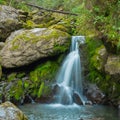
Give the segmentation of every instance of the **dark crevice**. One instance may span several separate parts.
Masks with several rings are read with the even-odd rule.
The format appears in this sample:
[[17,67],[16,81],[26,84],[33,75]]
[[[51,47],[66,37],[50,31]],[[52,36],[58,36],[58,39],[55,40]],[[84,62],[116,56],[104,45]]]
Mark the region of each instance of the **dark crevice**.
[[30,64],[23,66],[15,68],[4,68],[3,66],[2,71],[4,74],[9,74],[13,72],[24,72],[28,73],[28,72],[33,70],[39,65],[44,63],[48,61],[56,61],[60,55],[55,55],[57,56],[54,56],[43,58],[39,60],[37,60],[33,62]]

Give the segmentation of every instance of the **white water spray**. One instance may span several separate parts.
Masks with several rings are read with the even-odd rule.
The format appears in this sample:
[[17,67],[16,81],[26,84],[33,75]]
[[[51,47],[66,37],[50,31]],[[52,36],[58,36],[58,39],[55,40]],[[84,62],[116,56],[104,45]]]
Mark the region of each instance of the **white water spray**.
[[80,54],[79,49],[79,45],[84,43],[85,39],[85,37],[83,36],[73,36],[72,39],[71,51],[70,52],[67,56],[65,60],[57,77],[57,84],[59,88],[56,97],[57,95],[56,99],[57,98],[56,102],[58,103],[65,104],[73,104],[74,102],[73,96],[77,95],[77,99],[79,97],[80,101],[81,99],[82,104],[84,104],[83,89],[82,83],[81,68]]

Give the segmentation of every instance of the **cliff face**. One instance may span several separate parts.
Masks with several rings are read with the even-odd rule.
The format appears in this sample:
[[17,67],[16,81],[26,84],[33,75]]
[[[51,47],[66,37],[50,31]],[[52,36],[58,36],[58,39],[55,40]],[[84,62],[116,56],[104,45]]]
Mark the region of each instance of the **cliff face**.
[[[120,17],[119,15],[120,3],[116,0],[117,1],[109,0],[111,1],[106,0],[108,1],[99,1],[95,2],[95,1],[86,2],[86,8],[90,10],[91,10],[91,15],[90,19],[93,18],[92,24],[95,31],[93,36],[93,33],[89,33],[92,35],[87,36],[87,52],[89,56],[88,57],[89,65],[88,63],[89,68],[88,77],[87,79],[97,84],[102,91],[106,94],[106,103],[110,104],[119,105],[120,101],[120,81],[119,76],[120,78],[119,70],[120,68],[119,63],[120,65],[119,55],[120,31],[119,26],[120,28],[120,25],[118,21]],[[88,23],[88,27],[92,25],[87,22],[86,20],[86,24]]]

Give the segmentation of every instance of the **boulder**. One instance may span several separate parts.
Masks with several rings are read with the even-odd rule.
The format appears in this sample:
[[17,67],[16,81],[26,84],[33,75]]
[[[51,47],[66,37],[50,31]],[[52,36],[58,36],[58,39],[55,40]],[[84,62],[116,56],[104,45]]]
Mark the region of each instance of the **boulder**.
[[25,12],[20,12],[17,10],[9,6],[1,5],[0,6],[0,39],[1,41],[5,41],[5,39],[9,36],[11,32],[18,29],[22,27],[22,22],[21,22],[23,18],[23,15],[25,19],[26,16],[27,15],[23,13]]
[[61,89],[59,94],[60,94],[59,98],[60,96],[60,103],[64,105],[71,105],[73,103],[72,98],[73,90],[72,92],[71,88],[67,87],[67,88],[63,86],[61,86]]
[[6,102],[0,105],[0,120],[28,120],[28,118],[23,114],[21,110],[18,109],[15,105],[10,102]]
[[94,104],[98,103],[97,104],[104,102],[103,101],[103,99],[105,96],[99,88],[94,84],[89,84],[86,89],[86,90],[85,94],[88,99],[89,100]]
[[0,64],[0,80],[2,76],[2,68]]
[[4,47],[5,43],[4,42],[0,42],[0,50]]
[[73,101],[77,104],[79,105],[83,105],[83,103],[79,94],[80,93],[74,92],[73,95]]
[[110,55],[110,57],[109,55],[106,63],[105,66],[105,72],[109,74],[110,75],[115,75],[119,74],[120,76],[120,56],[114,55]]
[[70,41],[69,42],[70,36],[68,33],[55,29],[39,28],[33,28],[35,29],[26,30],[24,29],[13,32],[7,39],[3,48],[0,52],[1,60],[1,65],[6,68],[12,68],[19,67],[30,64],[31,63],[35,61],[39,60],[43,58],[54,56],[64,52],[67,50],[68,50]]
[[92,58],[91,61],[92,59],[92,63],[95,68],[99,71],[104,71],[104,66],[106,62],[108,55],[108,54],[105,47],[103,45],[101,46],[100,47],[96,49],[95,54]]

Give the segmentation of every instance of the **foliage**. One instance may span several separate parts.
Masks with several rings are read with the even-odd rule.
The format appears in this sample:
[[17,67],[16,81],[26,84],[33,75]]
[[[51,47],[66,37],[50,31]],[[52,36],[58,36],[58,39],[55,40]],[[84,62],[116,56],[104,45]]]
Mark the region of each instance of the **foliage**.
[[[24,2],[32,3],[46,8],[60,10],[68,11],[79,14],[77,15],[79,16],[62,16],[61,19],[59,14],[58,20],[56,16],[57,21],[59,21],[59,24],[49,27],[49,29],[54,28],[60,30],[65,31],[69,30],[70,35],[81,35],[81,34],[86,36],[86,41],[87,47],[86,49],[88,54],[89,66],[89,77],[88,75],[89,80],[93,82],[98,84],[100,88],[112,98],[113,97],[118,97],[118,95],[120,91],[120,85],[112,79],[112,77],[105,73],[100,71],[96,68],[99,64],[97,60],[95,58],[97,48],[103,45],[101,41],[98,37],[107,36],[107,39],[105,39],[107,43],[109,42],[117,47],[117,52],[119,55],[120,49],[120,21],[119,23],[120,15],[119,13],[120,9],[120,0],[99,0],[97,1],[93,0],[87,1],[89,0],[33,0],[18,0],[5,0],[0,0],[0,4],[5,4],[27,11],[35,9],[27,6],[26,6]],[[27,91],[30,94],[34,96],[40,97],[45,95],[49,93],[49,84],[52,80],[55,75],[57,69],[59,64],[56,62],[52,62],[48,61],[48,62],[39,66],[34,70],[30,73],[30,80],[23,81],[21,78],[24,76],[24,72],[22,75],[22,73],[18,75],[14,72],[13,74],[8,76],[8,80],[9,82],[16,81],[17,79],[16,85],[11,88],[10,94],[11,96],[15,96],[16,99],[20,99],[20,96],[25,95]],[[45,24],[39,25],[30,20],[27,20],[27,21],[24,27],[30,29],[30,28],[39,27],[47,27],[55,23],[51,20],[49,21],[45,21]],[[63,52],[67,50],[65,49],[67,48],[61,47],[56,43],[54,47],[54,49],[58,51],[63,50]],[[19,45],[15,46],[13,42],[13,50],[18,49]],[[51,33],[56,37],[57,37],[54,31]],[[44,38],[44,35],[43,38],[47,40],[49,38]],[[19,92],[17,88],[21,89],[20,90]],[[68,25],[70,29],[67,29]]]
[[40,98],[46,96],[46,97],[50,95],[51,95],[51,86],[54,80],[54,78],[57,72],[62,59],[61,60],[61,56],[56,62],[52,61],[49,61],[42,64],[38,66],[27,75],[25,72],[18,72],[9,74],[7,78],[6,79],[3,75],[2,77],[4,77],[7,83],[3,88],[2,94],[0,91],[0,100],[3,96],[5,99],[6,100],[11,100],[11,99],[19,101],[23,99],[24,100],[27,95],[28,95],[35,98]]
[[0,0],[0,4],[6,4],[6,1],[4,0]]

